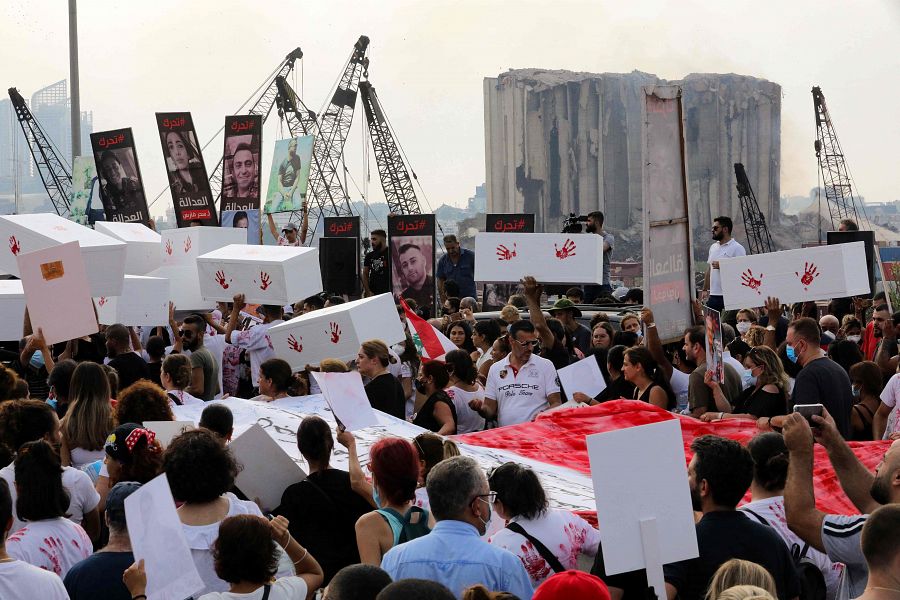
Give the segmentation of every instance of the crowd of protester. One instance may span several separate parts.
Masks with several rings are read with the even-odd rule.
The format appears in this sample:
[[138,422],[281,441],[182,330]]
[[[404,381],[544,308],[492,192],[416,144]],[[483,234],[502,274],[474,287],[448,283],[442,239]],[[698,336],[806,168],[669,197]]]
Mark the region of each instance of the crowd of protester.
[[[723,380],[711,376],[700,302],[694,304],[694,323],[677,343],[663,344],[649,307],[608,314],[584,304],[585,294],[604,304],[616,302],[607,286],[572,288],[547,303],[543,284],[526,276],[495,318],[482,318],[475,298],[453,296],[457,264],[451,260],[441,271],[442,316],[428,320],[456,346],[440,360],[422,361],[408,327],[406,341],[390,346],[379,340],[365,340],[352,362],[330,359],[296,372],[273,351],[267,331],[274,324],[343,301],[338,297],[311,297],[290,307],[263,306],[253,315],[240,295],[207,314],[170,315],[168,324],[136,330],[116,323],[96,335],[51,346],[28,323],[16,359],[0,370],[0,598],[140,599],[146,594],[146,570],[133,556],[124,509],[125,498],[162,473],[168,479],[185,539],[204,587],[195,598],[322,598],[625,599],[664,597],[691,600],[886,598],[900,593],[900,441],[892,444],[873,475],[852,452],[852,441],[900,440],[898,350],[900,312],[890,314],[884,295],[787,306],[769,297],[762,306],[722,312]],[[747,445],[709,434],[694,439],[688,473],[700,556],[664,566],[666,590],[649,590],[645,571],[606,574],[599,530],[574,513],[551,506],[538,474],[520,463],[505,463],[486,473],[447,436],[528,422],[563,403],[597,405],[624,397],[707,423],[741,418],[758,432]],[[311,415],[300,423],[295,436],[308,476],[284,489],[279,506],[268,516],[234,486],[240,466],[228,446],[235,425],[229,408],[213,402],[204,407],[199,428],[177,435],[163,448],[148,423],[174,420],[173,408],[231,396],[261,403],[319,392],[310,371],[360,372],[372,407],[424,429],[413,439],[386,437],[373,444],[363,465],[352,433]],[[822,445],[858,515],[825,514],[817,509],[813,486],[814,444]],[[582,359],[595,360],[607,387],[595,397],[562,391],[556,371]],[[727,218],[716,219],[714,257],[740,255]],[[792,410],[797,404],[822,404],[821,414],[806,419]],[[336,443],[347,450],[348,471],[331,466]],[[602,232],[602,214],[591,221],[611,251],[612,237]],[[720,284],[714,272],[706,283],[716,304]],[[626,304],[642,304],[641,290],[630,290]],[[475,260],[457,246],[457,260]],[[505,525],[487,534],[492,519]]]

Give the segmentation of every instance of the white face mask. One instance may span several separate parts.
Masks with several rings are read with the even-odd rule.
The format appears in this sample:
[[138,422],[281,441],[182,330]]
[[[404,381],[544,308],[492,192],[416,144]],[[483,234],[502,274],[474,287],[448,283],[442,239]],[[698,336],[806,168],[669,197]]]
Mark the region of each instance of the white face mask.
[[846,338],[847,340],[857,344],[861,341],[861,336],[859,335],[848,335]]
[[742,335],[746,333],[750,328],[752,324],[748,321],[740,321],[742,322],[737,322],[736,327],[737,331]]

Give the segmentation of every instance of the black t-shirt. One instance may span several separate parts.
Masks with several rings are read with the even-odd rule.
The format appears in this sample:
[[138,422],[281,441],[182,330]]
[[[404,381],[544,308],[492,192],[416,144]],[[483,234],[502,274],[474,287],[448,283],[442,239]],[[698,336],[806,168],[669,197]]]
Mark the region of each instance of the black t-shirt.
[[366,254],[364,258],[364,266],[369,269],[368,280],[370,290],[375,294],[388,293],[391,289],[390,281],[389,258],[389,252],[386,247],[380,251],[371,251]]
[[118,355],[109,362],[109,366],[113,368],[117,371],[119,382],[119,391],[123,390],[140,379],[149,379],[150,374],[146,362],[142,357],[135,353],[130,351]]
[[287,487],[282,495],[281,504],[274,512],[287,518],[291,535],[318,560],[325,574],[325,585],[343,567],[356,563],[360,561],[355,531],[355,522],[363,515],[373,510],[371,505],[361,496],[352,490],[348,473],[337,469],[328,469],[321,472],[312,473],[305,480]]
[[132,565],[135,559],[132,552],[98,552],[73,566],[67,573],[64,580],[64,584],[71,600],[92,600],[102,598],[106,600],[130,600],[132,596],[123,582],[122,577],[125,570]]
[[612,380],[606,388],[594,398],[600,403],[610,400],[614,400],[622,398],[632,398],[635,390],[635,385],[625,379],[623,375],[616,379]]
[[394,376],[389,373],[385,373],[376,377],[365,386],[366,393],[372,407],[400,419],[405,419],[405,409],[406,401],[405,394],[401,385]]
[[696,526],[697,542],[700,555],[696,558],[664,565],[665,581],[677,588],[679,600],[703,600],[711,578],[720,565],[733,558],[741,559],[760,564],[771,574],[775,582],[779,600],[788,600],[800,595],[800,582],[790,552],[780,536],[773,528],[754,521],[736,510],[706,513]]
[[567,348],[561,343],[557,342],[552,348],[547,348],[541,352],[542,357],[551,361],[556,369],[558,370],[570,365],[572,361],[571,356]]
[[779,392],[769,392],[760,388],[757,392],[754,386],[743,390],[734,403],[733,413],[738,414],[750,414],[757,418],[764,417],[772,417],[787,414],[787,408],[786,398]]
[[591,330],[579,323],[578,324],[574,332],[566,332],[570,335],[571,344],[585,355],[591,350]]
[[443,425],[434,417],[434,410],[437,403],[442,402],[449,406],[454,424],[457,424],[457,416],[454,403],[450,398],[443,390],[439,390],[430,396],[418,411],[414,420],[413,424],[437,433]]
[[149,380],[158,385],[162,388],[161,378],[161,374],[162,362],[156,362],[152,363],[147,363],[147,365],[149,376]]
[[845,439],[849,439],[851,431],[850,418],[851,410],[854,403],[848,374],[840,365],[828,358],[820,358],[805,364],[796,377],[791,400],[791,406],[799,404],[822,404],[835,421],[837,428]]

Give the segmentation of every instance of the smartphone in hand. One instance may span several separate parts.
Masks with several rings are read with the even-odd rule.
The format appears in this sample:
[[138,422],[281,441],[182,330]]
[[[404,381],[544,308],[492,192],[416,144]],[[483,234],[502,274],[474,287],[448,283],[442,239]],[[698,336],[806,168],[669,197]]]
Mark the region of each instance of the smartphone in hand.
[[812,416],[816,415],[817,416],[822,417],[824,413],[824,406],[821,404],[799,404],[794,406],[794,411],[802,415],[812,427],[817,427],[817,424],[812,420]]

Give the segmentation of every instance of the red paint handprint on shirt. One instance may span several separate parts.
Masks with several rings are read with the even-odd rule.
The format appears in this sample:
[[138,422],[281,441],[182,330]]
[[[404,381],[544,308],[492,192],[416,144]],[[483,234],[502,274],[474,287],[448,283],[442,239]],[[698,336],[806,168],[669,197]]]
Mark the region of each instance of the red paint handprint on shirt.
[[271,283],[271,279],[269,275],[265,272],[261,272],[260,277],[260,289],[265,290],[269,287]]
[[339,342],[341,334],[342,333],[338,324],[334,322],[330,322],[330,341],[335,344]]
[[215,280],[223,289],[227,289],[231,286],[226,282],[224,272],[220,270],[216,272],[215,276]]
[[290,335],[288,339],[287,338],[288,345],[291,349],[299,353],[303,351],[302,341],[302,337],[301,335],[299,342],[294,335]]
[[561,561],[564,567],[569,568],[573,568],[577,565],[578,557],[585,541],[587,533],[583,528],[579,528],[575,523],[569,523],[563,528],[568,542],[568,549],[565,544],[560,544],[560,550],[565,558]]
[[513,243],[513,249],[509,250],[505,245],[501,244],[497,246],[496,251],[497,256],[499,261],[508,261],[517,255],[516,243]]
[[520,559],[533,582],[539,582],[551,575],[552,569],[536,549],[530,541],[526,541],[521,547],[521,554]]
[[814,263],[809,263],[805,262],[804,270],[802,274],[798,272],[794,272],[800,279],[801,284],[804,286],[804,291],[808,290],[808,286],[820,275]]
[[60,562],[60,556],[62,549],[61,541],[57,538],[45,537],[39,551],[41,554],[45,555],[51,564],[53,572],[61,576],[63,574]]
[[9,236],[9,246],[11,251],[13,255],[18,255],[21,250],[19,242],[15,236]]
[[755,277],[751,270],[747,269],[741,276],[741,285],[756,291],[761,294],[760,288],[764,274],[760,273],[758,277]]
[[554,244],[555,251],[557,259],[564,260],[567,258],[575,255],[576,245],[571,239],[567,238],[565,242],[563,243],[562,248],[558,248],[556,244]]

